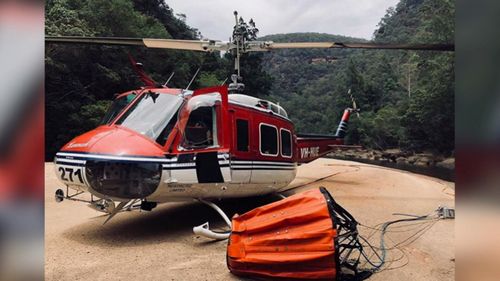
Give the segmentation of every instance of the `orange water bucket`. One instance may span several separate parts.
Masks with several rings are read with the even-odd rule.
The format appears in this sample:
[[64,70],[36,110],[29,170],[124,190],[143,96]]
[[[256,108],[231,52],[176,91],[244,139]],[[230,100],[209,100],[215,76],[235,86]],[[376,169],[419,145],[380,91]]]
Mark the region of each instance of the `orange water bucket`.
[[227,266],[234,275],[264,279],[307,280],[345,280],[344,268],[348,268],[350,277],[355,277],[357,273],[356,263],[352,264],[346,261],[340,263],[339,256],[339,251],[343,251],[338,243],[339,234],[345,237],[350,235],[357,241],[356,220],[337,204],[324,187],[304,192],[255,209],[242,215],[234,215],[232,222],[232,232],[230,236],[227,251]]

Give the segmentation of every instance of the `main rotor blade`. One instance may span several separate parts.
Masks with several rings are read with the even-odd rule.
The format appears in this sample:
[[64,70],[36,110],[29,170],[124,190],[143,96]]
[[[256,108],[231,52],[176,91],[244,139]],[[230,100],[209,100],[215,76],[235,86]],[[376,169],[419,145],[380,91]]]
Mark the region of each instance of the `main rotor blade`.
[[229,48],[229,46],[219,41],[186,40],[164,39],[134,38],[127,38],[117,37],[113,38],[103,37],[90,37],[56,36],[46,36],[45,40],[47,43],[58,44],[82,44],[105,45],[130,46],[141,46],[151,48],[158,48],[169,49],[186,50],[206,52],[217,50],[225,50]]
[[[370,43],[351,43],[329,42],[291,42],[285,43],[265,42],[258,45],[258,49],[259,48],[263,50],[284,49],[313,48],[341,48],[364,49],[388,49],[411,50],[419,50],[442,51],[454,51],[454,44],[392,44]],[[252,49],[256,51],[258,50]]]
[[[45,40],[47,43],[58,44],[84,44],[107,45],[130,46],[142,46],[150,48],[156,48],[186,50],[206,52],[215,51],[228,51],[237,47],[232,43],[210,40],[187,40],[165,39],[134,38],[112,37],[99,37],[47,36]],[[248,45],[243,52],[260,51],[266,51],[278,49],[318,48],[341,48],[364,49],[389,49],[410,50],[455,51],[455,44],[397,44],[363,43],[322,42],[297,42],[277,43],[270,41],[252,41],[247,43]]]
[[209,47],[209,41],[185,40],[161,39],[143,39],[145,46],[149,48],[158,48],[171,49],[186,50],[199,51],[206,52],[214,50]]
[[109,45],[130,46],[145,46],[143,39],[139,38],[126,38],[118,37],[114,38],[98,37],[89,37],[67,36],[45,36],[45,43],[66,44],[64,43],[71,44],[84,44],[105,45]]

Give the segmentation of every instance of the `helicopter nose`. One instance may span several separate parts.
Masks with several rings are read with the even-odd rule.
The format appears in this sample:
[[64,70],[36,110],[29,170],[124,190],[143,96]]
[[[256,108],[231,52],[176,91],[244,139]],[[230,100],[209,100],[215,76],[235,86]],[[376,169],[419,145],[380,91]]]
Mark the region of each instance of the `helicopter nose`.
[[134,131],[118,126],[102,126],[83,134],[75,138],[64,146],[61,151],[81,152],[86,153],[101,154],[121,156],[163,157],[164,152],[161,146],[152,140]]
[[87,187],[88,191],[98,196],[119,199],[135,199],[144,198],[152,194],[159,186],[162,174],[162,165],[166,160],[162,148],[153,141],[133,131],[117,127],[103,126],[82,135],[74,139],[62,148],[56,155],[56,169],[62,169],[68,172],[68,165],[75,165],[74,169],[78,169],[81,176],[75,176],[71,178],[67,175],[59,175],[60,179],[68,185],[77,185],[81,182]]

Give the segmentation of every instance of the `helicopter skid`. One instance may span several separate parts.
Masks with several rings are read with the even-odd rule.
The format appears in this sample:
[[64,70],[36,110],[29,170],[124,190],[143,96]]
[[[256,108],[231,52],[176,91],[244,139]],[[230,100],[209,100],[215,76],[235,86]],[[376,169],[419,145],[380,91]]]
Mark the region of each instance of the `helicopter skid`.
[[90,200],[81,198],[80,195],[82,195],[86,192],[84,190],[76,189],[71,195],[70,189],[67,185],[66,189],[66,193],[61,189],[56,190],[55,195],[55,199],[58,204],[65,200],[80,202],[87,203],[89,207],[97,211],[105,213],[110,213],[115,209],[115,204],[113,200],[109,199],[105,199],[99,198],[96,200],[94,200],[94,196],[92,194]]
[[[61,189],[56,190],[55,195],[55,200],[59,203],[65,200],[87,203],[90,208],[99,212],[105,213],[109,215],[104,223],[107,222],[119,212],[137,210],[144,210],[151,211],[159,203],[189,201],[196,200],[205,204],[217,211],[224,219],[227,225],[231,228],[231,222],[225,213],[216,205],[208,200],[215,199],[255,196],[276,193],[287,184],[251,184],[213,183],[215,184],[177,184],[168,186],[166,191],[160,188],[153,195],[146,198],[126,199],[120,198],[116,201],[109,198],[102,198],[93,194],[92,190],[85,191],[78,187],[66,186],[66,193]],[[193,227],[193,233],[215,240],[226,240],[230,233],[221,233],[210,230],[208,221],[201,225]],[[87,192],[91,193],[90,200],[80,197]],[[220,190],[218,196],[214,196],[216,190]],[[73,193],[70,193],[70,189],[73,189]],[[117,206],[114,202],[119,202]]]

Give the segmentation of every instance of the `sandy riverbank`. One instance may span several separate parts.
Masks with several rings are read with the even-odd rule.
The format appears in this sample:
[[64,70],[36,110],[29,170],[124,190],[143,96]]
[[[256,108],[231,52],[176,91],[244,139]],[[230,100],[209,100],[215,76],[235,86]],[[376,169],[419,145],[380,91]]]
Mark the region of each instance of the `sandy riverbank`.
[[[53,195],[56,189],[61,187],[55,176],[52,163],[46,163],[45,250],[45,268],[46,280],[128,280],[132,279],[157,280],[239,280],[228,272],[225,262],[226,241],[213,242],[196,236],[191,232],[192,227],[208,220],[213,224],[222,226],[222,220],[209,208],[198,203],[181,203],[163,204],[152,212],[127,212],[119,214],[103,227],[105,217],[81,203],[65,201],[59,204],[54,202]],[[366,225],[374,225],[394,218],[393,213],[427,214],[441,205],[454,206],[454,184],[446,181],[402,171],[352,162],[329,159],[321,159],[302,166],[292,187],[302,186],[288,192],[291,193],[324,185],[340,204],[353,214],[356,219]],[[368,280],[440,280],[454,280],[454,220],[437,222],[417,240],[403,248],[409,259],[405,266],[406,258],[393,263],[391,267],[404,266],[397,269],[381,271]],[[276,199],[276,197],[268,197],[226,201],[220,205],[228,213],[243,212]],[[391,233],[391,240],[405,239],[409,233]],[[388,258],[395,259],[399,254],[391,251]],[[369,229],[359,229],[362,233]]]

